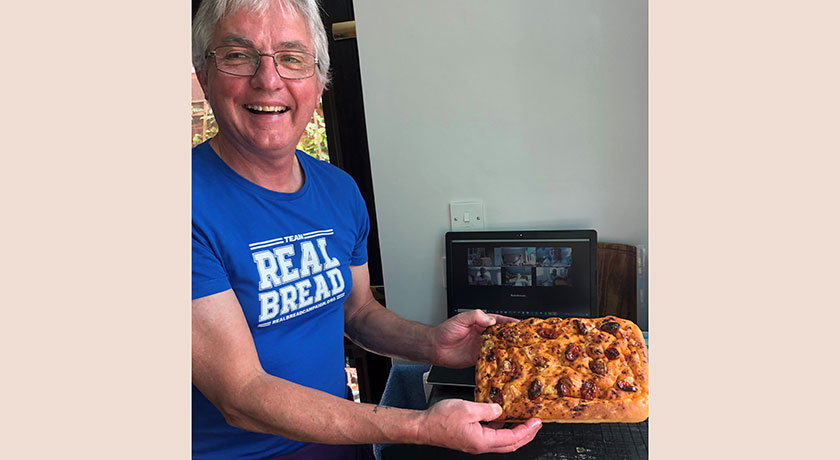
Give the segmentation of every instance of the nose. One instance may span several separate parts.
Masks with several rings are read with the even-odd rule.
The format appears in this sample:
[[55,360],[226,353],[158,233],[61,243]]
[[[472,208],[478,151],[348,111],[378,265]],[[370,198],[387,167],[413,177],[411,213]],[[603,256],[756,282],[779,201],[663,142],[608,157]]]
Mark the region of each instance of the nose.
[[258,67],[255,74],[250,79],[251,85],[256,88],[275,90],[285,86],[285,79],[279,76],[274,55],[266,53],[261,53]]

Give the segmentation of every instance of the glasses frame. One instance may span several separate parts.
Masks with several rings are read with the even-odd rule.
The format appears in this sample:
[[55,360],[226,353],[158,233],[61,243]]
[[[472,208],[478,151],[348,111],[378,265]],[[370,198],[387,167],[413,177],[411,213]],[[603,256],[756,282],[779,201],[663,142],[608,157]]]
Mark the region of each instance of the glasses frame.
[[[214,65],[219,72],[234,76],[253,77],[258,72],[262,62],[262,57],[271,57],[274,63],[275,70],[280,77],[287,80],[301,80],[310,78],[316,74],[316,68],[320,68],[320,60],[314,55],[305,51],[293,49],[284,49],[278,50],[272,53],[263,53],[253,47],[238,45],[222,45],[206,53],[205,58],[213,57]],[[234,73],[220,69],[216,60],[217,50],[223,48],[243,48],[255,51],[258,58],[257,65],[252,74],[240,74]],[[279,65],[276,58],[277,54],[284,52],[291,52],[303,54],[312,57],[314,61],[311,74],[305,77],[288,77],[281,74],[279,69]]]

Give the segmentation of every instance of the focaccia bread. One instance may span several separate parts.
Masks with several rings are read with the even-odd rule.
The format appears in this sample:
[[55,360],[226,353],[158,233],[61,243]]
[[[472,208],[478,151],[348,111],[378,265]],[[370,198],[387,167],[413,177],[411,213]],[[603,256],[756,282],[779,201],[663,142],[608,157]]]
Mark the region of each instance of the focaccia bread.
[[630,321],[612,316],[600,318],[551,318],[545,319],[531,318],[515,323],[496,324],[486,329],[482,337],[483,342],[476,368],[475,400],[479,402],[494,402],[500,404],[504,411],[498,420],[513,421],[537,417],[546,422],[642,422],[648,417],[648,358],[644,338],[639,328]]

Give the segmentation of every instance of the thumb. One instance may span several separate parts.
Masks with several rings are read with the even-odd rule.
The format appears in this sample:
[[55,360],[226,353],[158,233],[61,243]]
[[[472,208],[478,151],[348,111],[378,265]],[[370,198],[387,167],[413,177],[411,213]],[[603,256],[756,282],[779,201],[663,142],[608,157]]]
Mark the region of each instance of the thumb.
[[470,311],[461,313],[447,320],[447,322],[457,326],[469,328],[475,325],[483,327],[487,327],[495,323],[495,318],[487,314],[482,309],[475,309]]
[[486,328],[496,323],[496,319],[494,317],[487,314],[482,310],[476,309],[474,312],[473,321],[477,324],[481,326]]
[[474,412],[480,421],[491,421],[495,420],[501,416],[503,412],[502,408],[499,404],[493,403],[474,403],[476,406]]

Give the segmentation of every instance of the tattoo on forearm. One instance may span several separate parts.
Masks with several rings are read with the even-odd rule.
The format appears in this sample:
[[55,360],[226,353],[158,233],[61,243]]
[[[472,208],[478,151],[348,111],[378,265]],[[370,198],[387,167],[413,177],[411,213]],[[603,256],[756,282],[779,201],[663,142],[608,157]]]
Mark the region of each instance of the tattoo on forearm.
[[373,412],[376,413],[377,413],[379,409],[388,409],[391,407],[387,406],[377,405],[373,408]]

